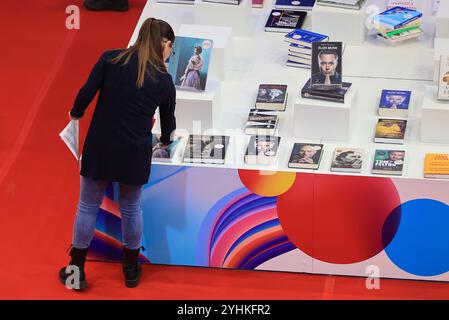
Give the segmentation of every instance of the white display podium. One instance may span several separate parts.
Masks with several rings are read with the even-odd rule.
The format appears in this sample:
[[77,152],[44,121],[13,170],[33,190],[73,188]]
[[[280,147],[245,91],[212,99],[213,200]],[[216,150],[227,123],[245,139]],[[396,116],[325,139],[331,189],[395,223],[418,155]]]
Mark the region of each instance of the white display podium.
[[422,107],[421,122],[421,141],[431,143],[449,143],[449,101],[446,102],[437,100],[437,94],[438,86],[427,86],[424,95]]
[[251,14],[252,4],[251,0],[241,0],[239,5],[226,4],[207,2],[200,0],[195,0],[194,7],[194,24],[199,25],[211,25],[232,27],[232,36],[248,36],[251,28]]
[[439,8],[437,13],[436,16],[435,22],[436,26],[436,37],[439,38],[449,38],[449,0],[440,0]]
[[[216,78],[211,78],[207,79],[206,92],[198,92],[177,90],[176,107],[175,113],[177,126],[177,130],[181,133],[198,134],[203,133],[205,130],[212,129],[217,120],[216,118],[219,113],[220,103],[220,80]],[[157,109],[155,117],[156,120],[152,132],[157,133],[161,133],[159,113]]]
[[367,15],[365,10],[366,2],[360,10],[344,9],[315,5],[312,10],[312,31],[319,33],[324,34],[329,36],[330,41],[341,41],[349,45],[362,45],[366,38],[366,21]]
[[437,85],[439,76],[440,60],[441,55],[449,55],[449,38],[435,38],[434,45],[434,76],[433,80],[435,85]]
[[202,25],[182,24],[177,34],[179,36],[185,36],[199,38],[209,39],[213,41],[213,48],[208,75],[214,77],[221,79],[225,79],[225,72],[228,66],[232,49],[231,47],[232,43],[231,38],[232,28],[219,26]]
[[352,87],[347,93],[345,99],[345,103],[340,103],[321,100],[309,99],[298,97],[294,105],[294,137],[299,138],[335,140],[342,141],[348,141],[353,123],[352,119],[354,111],[357,92],[357,87]]

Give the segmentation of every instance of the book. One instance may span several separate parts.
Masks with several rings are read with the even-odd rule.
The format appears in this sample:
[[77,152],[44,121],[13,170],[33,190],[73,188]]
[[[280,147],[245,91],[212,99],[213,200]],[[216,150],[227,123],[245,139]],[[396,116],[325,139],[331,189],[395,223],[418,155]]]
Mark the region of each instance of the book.
[[287,89],[287,85],[277,84],[260,84],[258,89],[258,93],[256,101],[256,108],[270,110],[285,111],[288,96]]
[[279,145],[281,138],[276,136],[252,135],[250,138],[245,156],[245,163],[253,165],[271,165],[275,162],[278,152]]
[[311,61],[311,54],[307,54],[295,52],[289,50],[289,56],[294,56],[296,57],[305,59],[309,61],[310,63]]
[[407,125],[407,120],[391,119],[379,119],[377,124],[374,142],[379,143],[404,144],[404,142]]
[[373,174],[396,175],[402,175],[403,173],[405,157],[405,151],[395,150],[376,150],[375,153],[372,171]]
[[294,143],[291,155],[289,160],[288,167],[291,168],[307,169],[318,170],[319,166],[323,152],[323,144],[314,144],[298,143]]
[[317,5],[334,7],[348,9],[360,10],[362,5],[365,3],[365,0],[317,0],[316,3]]
[[386,8],[389,9],[396,7],[401,7],[413,10],[415,10],[417,9],[416,5],[415,0],[388,0]]
[[215,135],[189,135],[189,137],[185,149],[183,159],[184,162],[193,163],[220,164],[224,164],[227,150],[229,142],[229,136]]
[[395,34],[389,36],[389,35],[378,33],[377,36],[380,39],[385,41],[390,44],[393,44],[402,42],[406,40],[415,39],[419,38],[423,33],[423,31],[419,28],[415,28],[417,29],[414,29]]
[[302,29],[297,29],[285,35],[284,40],[287,42],[299,45],[306,47],[312,48],[312,43],[315,42],[323,42],[328,41],[329,37],[326,35],[321,34]]
[[255,8],[262,8],[264,4],[264,0],[252,0],[252,7]]
[[301,28],[304,22],[308,12],[302,11],[283,10],[279,10],[273,9],[268,18],[267,22],[265,26],[265,31],[270,32],[290,32],[296,29]]
[[304,64],[311,65],[311,56],[307,57],[300,56],[293,54],[288,54],[288,60],[301,63]]
[[383,26],[392,29],[397,29],[405,25],[422,17],[422,13],[416,10],[413,10],[398,6],[389,9],[373,17],[373,19],[375,26]]
[[382,90],[378,111],[379,116],[392,117],[407,117],[411,98],[411,91],[395,90]]
[[315,0],[276,0],[274,7],[277,9],[281,9],[300,10],[312,10],[313,7],[315,3]]
[[391,27],[381,26],[376,26],[376,30],[380,33],[385,34],[396,31],[400,31],[398,32],[408,29],[408,28],[419,27],[421,26],[421,21],[419,20],[415,20],[404,25],[399,28],[395,29],[389,28]]
[[174,44],[172,54],[169,60],[168,67],[168,71],[172,78],[177,89],[195,91],[205,91],[213,45],[213,41],[208,39],[184,37],[178,36]]
[[311,56],[311,47],[308,47],[300,45],[294,43],[290,43],[289,46],[289,52],[291,53],[298,54],[302,54],[306,55]]
[[311,86],[317,89],[328,90],[342,87],[342,42],[314,42],[312,45],[312,54],[311,77]]
[[180,139],[176,139],[169,145],[165,146],[160,143],[160,134],[153,134],[152,141],[153,145],[152,152],[152,160],[158,162],[173,162],[179,146],[181,140]]
[[449,55],[442,55],[440,58],[439,78],[438,83],[438,99],[441,100],[449,100]]
[[158,3],[165,3],[182,4],[189,4],[193,5],[195,1],[196,0],[157,0]]
[[445,179],[449,179],[449,154],[438,154],[430,153],[425,155],[424,174],[424,178]]
[[203,0],[201,1],[208,2],[224,4],[238,5],[240,4],[240,0]]
[[245,129],[245,133],[251,135],[274,135],[278,124],[279,118],[272,110],[256,109],[251,109],[248,118]]
[[331,171],[338,172],[356,173],[360,173],[362,169],[363,163],[364,154],[364,150],[360,148],[341,148],[337,147],[334,152],[334,154],[331,167]]
[[343,82],[342,87],[331,90],[320,90],[316,89],[311,86],[311,80],[309,79],[306,83],[301,90],[301,98],[323,100],[335,102],[344,103],[346,94],[351,87],[353,83]]

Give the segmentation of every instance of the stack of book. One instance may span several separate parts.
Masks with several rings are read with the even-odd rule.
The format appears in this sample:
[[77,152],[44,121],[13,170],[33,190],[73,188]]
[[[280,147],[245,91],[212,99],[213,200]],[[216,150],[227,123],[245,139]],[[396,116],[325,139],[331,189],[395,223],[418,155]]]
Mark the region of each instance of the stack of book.
[[285,36],[285,41],[289,43],[289,48],[288,59],[286,65],[289,66],[310,69],[312,64],[312,43],[317,42],[325,42],[329,40],[329,36],[301,29],[296,29]]
[[346,9],[360,10],[362,6],[366,1],[367,0],[318,0],[316,1],[317,5],[324,6],[334,7]]
[[422,13],[418,11],[398,6],[387,10],[373,17],[374,28],[378,31],[378,38],[383,40],[390,44],[398,43],[406,40],[418,38],[422,35],[421,25],[420,20],[422,16]]

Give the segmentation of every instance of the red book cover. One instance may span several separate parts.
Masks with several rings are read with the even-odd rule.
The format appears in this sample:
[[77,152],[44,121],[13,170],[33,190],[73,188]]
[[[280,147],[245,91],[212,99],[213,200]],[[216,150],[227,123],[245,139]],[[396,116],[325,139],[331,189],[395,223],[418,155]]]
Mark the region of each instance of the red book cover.
[[256,8],[260,8],[263,7],[264,1],[265,0],[252,0],[252,7]]

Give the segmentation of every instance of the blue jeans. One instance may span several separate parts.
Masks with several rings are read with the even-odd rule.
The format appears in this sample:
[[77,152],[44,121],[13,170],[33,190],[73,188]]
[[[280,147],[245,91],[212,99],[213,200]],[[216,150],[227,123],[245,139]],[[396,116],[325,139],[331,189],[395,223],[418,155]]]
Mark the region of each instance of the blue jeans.
[[[102,201],[108,182],[109,181],[95,180],[81,176],[80,189],[80,196],[77,214],[75,219],[72,246],[79,249],[84,249],[88,248],[93,238],[95,229],[98,211]],[[132,186],[123,184],[119,184],[119,206],[122,217],[122,225],[123,246],[129,249],[137,249],[141,247],[141,240],[143,228],[143,217],[141,207],[141,200],[142,186]]]

